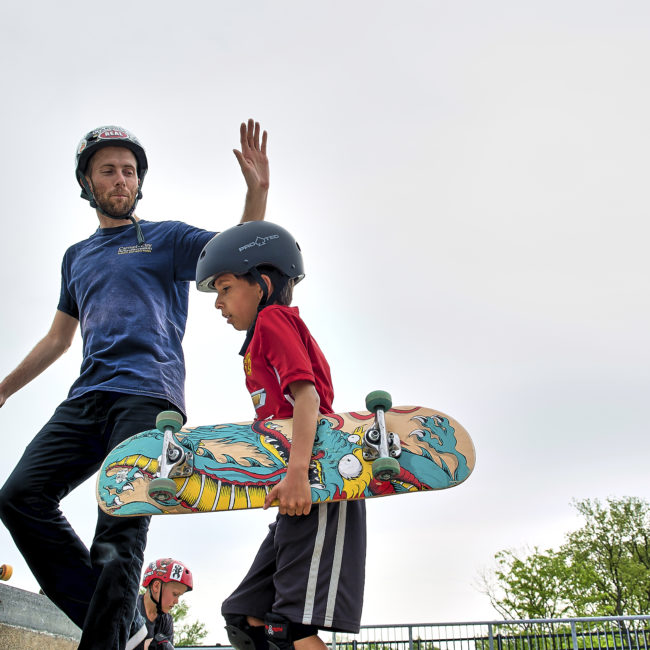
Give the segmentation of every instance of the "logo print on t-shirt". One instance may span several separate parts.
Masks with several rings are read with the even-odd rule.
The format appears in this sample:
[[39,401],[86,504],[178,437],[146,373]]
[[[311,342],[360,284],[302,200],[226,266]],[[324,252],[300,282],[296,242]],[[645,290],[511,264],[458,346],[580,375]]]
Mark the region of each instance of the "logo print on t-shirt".
[[250,394],[253,402],[254,407],[256,410],[264,406],[266,402],[266,393],[265,389],[261,389]]
[[139,245],[123,246],[118,248],[118,255],[136,253],[152,253],[152,245],[149,243]]
[[247,352],[244,358],[243,364],[244,366],[244,370],[247,376],[250,376],[252,371],[251,357],[249,352]]

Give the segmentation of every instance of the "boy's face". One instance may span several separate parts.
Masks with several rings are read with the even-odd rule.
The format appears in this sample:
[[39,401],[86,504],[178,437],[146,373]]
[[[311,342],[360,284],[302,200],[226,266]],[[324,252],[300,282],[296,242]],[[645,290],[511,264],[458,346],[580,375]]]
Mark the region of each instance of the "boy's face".
[[187,590],[187,586],[178,582],[173,581],[166,583],[161,583],[161,592],[158,596],[161,608],[164,613],[168,613],[179,601],[179,599]]
[[213,285],[218,294],[215,304],[216,309],[220,310],[223,316],[236,330],[245,331],[252,325],[257,314],[257,309],[263,294],[261,288],[257,283],[251,284],[247,281],[230,273],[219,276],[214,282]]

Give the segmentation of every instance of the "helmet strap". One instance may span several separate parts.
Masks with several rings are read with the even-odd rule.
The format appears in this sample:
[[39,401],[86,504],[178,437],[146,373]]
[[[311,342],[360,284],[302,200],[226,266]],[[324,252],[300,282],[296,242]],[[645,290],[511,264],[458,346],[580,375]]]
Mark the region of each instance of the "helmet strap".
[[[255,267],[248,271],[261,288],[262,292],[262,296],[257,308],[257,313],[261,312],[268,304],[269,296],[268,285],[267,285],[258,269]],[[239,353],[241,356],[245,356],[246,351],[252,339],[254,332],[257,319],[257,315],[247,331],[244,343]]]
[[252,324],[247,331],[245,340],[241,349],[240,348],[239,356],[245,356],[246,352],[254,333],[257,319],[257,315]]
[[[272,304],[273,297],[280,288],[274,282],[273,291],[269,294],[268,286],[258,268],[254,267],[249,272],[253,279],[258,283],[262,290],[262,295],[257,310],[258,315],[267,305]],[[257,315],[254,321],[247,331],[246,337],[243,345],[239,352],[240,356],[244,356],[253,336],[257,319]]]
[[162,596],[163,582],[160,580],[157,581],[160,582],[160,596],[158,600],[156,600],[153,593],[152,586],[155,580],[149,584],[149,593],[151,600],[155,603],[157,610],[158,617],[164,613],[161,607],[160,600],[161,602]]
[[267,304],[270,296],[269,295],[268,286],[262,277],[261,273],[259,272],[258,268],[255,267],[250,270],[251,277],[252,276],[262,289],[262,297],[258,306],[258,314]]
[[[267,304],[269,296],[268,293],[268,287],[261,274],[258,269],[255,267],[249,271],[250,274],[258,284],[262,291],[262,296],[258,305],[257,310],[258,314]],[[257,314],[251,325],[247,331],[245,340],[239,354],[244,357],[254,333],[257,319]]]

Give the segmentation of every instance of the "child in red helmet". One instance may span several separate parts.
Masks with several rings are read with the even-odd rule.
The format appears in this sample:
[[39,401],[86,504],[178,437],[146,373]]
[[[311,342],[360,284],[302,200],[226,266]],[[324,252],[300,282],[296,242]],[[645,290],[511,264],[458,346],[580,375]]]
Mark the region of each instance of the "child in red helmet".
[[150,563],[146,568],[142,584],[146,591],[138,597],[137,606],[145,621],[147,631],[146,640],[135,649],[138,650],[168,650],[173,649],[173,620],[169,610],[178,603],[180,596],[192,590],[193,586],[192,573],[184,564],[171,558],[162,558]]

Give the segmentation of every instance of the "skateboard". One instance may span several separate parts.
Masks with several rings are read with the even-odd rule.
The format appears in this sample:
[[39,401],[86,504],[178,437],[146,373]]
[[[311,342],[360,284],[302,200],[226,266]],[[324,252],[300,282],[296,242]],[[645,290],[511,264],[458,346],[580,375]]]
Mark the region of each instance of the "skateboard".
[[4,581],[8,581],[11,577],[13,573],[13,566],[6,564],[2,564],[4,565],[0,565],[0,580]]
[[[113,516],[131,516],[192,513],[261,508],[269,491],[283,478],[288,460],[292,433],[292,419],[269,420],[182,428],[182,417],[173,411],[165,411],[158,415],[155,429],[139,433],[125,440],[111,451],[99,470],[96,493],[100,509]],[[466,430],[454,419],[437,410],[418,406],[392,407],[390,395],[383,391],[375,391],[366,398],[366,411],[319,416],[309,474],[313,502],[360,499],[450,488],[462,483],[473,471],[475,460],[474,446]]]

